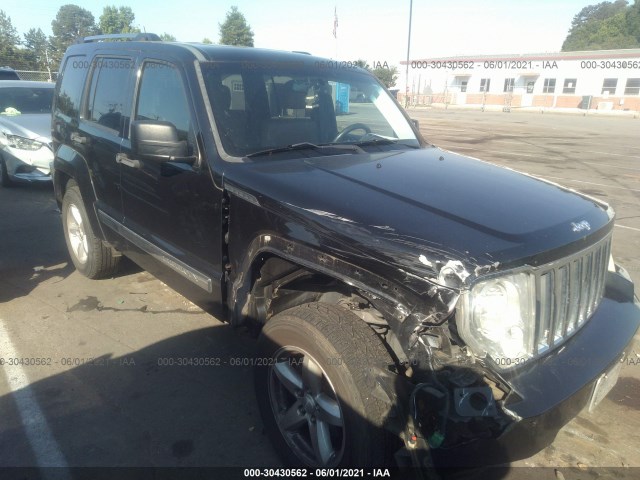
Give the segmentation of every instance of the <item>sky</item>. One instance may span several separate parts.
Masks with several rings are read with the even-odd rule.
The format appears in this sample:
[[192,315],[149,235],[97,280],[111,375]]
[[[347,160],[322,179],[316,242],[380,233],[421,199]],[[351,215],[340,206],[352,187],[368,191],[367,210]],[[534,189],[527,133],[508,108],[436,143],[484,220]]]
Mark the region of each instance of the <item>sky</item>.
[[[125,5],[131,7],[136,17],[135,25],[148,32],[173,34],[179,41],[200,41],[206,36],[216,43],[219,37],[219,25],[232,5],[236,5],[245,16],[255,35],[255,47],[304,51],[320,56],[345,60],[365,59],[370,65],[377,62],[397,65],[406,58],[409,17],[409,0],[394,1],[388,0],[313,2],[306,0],[275,0],[270,2],[255,0],[199,0],[162,2],[157,0],[139,0],[132,2],[113,0],[97,0],[80,6],[91,11],[97,21],[106,5]],[[601,0],[459,0],[455,2],[443,0],[413,0],[411,58],[430,58],[453,55],[550,52],[559,51],[574,15],[584,7]],[[10,18],[20,34],[39,27],[47,34],[51,34],[51,22],[61,6],[74,0],[3,0],[0,7]],[[338,18],[337,38],[333,37],[334,7]]]

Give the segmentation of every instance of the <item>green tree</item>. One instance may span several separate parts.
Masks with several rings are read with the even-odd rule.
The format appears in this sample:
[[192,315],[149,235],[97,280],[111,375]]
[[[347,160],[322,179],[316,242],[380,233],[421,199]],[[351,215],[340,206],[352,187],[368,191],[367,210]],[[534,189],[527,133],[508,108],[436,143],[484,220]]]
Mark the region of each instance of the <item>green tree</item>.
[[12,24],[11,18],[2,10],[0,10],[0,45],[7,45],[16,46],[20,44],[20,37],[16,28]]
[[202,41],[203,44],[213,44],[213,43],[209,38],[205,37]]
[[23,58],[21,50],[19,49],[20,41],[20,37],[16,29],[13,25],[10,17],[2,10],[0,10],[0,66],[10,66],[14,68],[23,68]]
[[139,29],[133,26],[133,22],[135,21],[135,15],[130,7],[126,6],[122,6],[118,7],[114,6],[105,6],[103,12],[99,19],[99,28],[103,34],[140,33]]
[[384,67],[380,66],[370,71],[388,88],[391,88],[395,86],[398,76],[398,71],[396,66]]
[[640,44],[640,0],[636,0],[633,6],[628,9],[625,14],[626,16],[626,21],[629,34],[635,38]]
[[628,3],[627,0],[617,0],[614,2],[605,1],[598,4],[585,7],[577,14],[573,18],[571,26],[571,30],[573,30],[584,26],[594,21],[601,21],[613,16],[622,11],[626,8]]
[[176,40],[176,37],[166,32],[160,35],[159,35],[162,41],[173,42],[177,41]]
[[53,35],[50,40],[53,50],[53,55],[55,63],[59,63],[67,47],[83,37],[96,34],[98,31],[94,17],[90,12],[77,5],[69,4],[61,6],[55,18],[51,23]]
[[371,70],[371,69],[366,60],[361,59],[357,59],[355,63],[357,66],[367,70]]
[[236,6],[232,6],[229,12],[227,12],[225,21],[221,24],[219,24],[220,32],[220,44],[227,45],[243,46],[254,47],[254,34],[247,22],[245,16],[240,12]]
[[579,13],[574,16],[569,32],[562,46],[563,51],[633,48],[640,46],[640,0],[635,0],[634,6],[628,6],[627,0],[617,0],[613,2],[606,1],[583,8]]
[[31,28],[24,36],[24,44],[27,58],[28,58],[31,64],[29,69],[43,71],[48,71],[50,79],[51,78],[52,64],[52,60],[50,55],[51,49],[50,43],[47,37],[41,29]]

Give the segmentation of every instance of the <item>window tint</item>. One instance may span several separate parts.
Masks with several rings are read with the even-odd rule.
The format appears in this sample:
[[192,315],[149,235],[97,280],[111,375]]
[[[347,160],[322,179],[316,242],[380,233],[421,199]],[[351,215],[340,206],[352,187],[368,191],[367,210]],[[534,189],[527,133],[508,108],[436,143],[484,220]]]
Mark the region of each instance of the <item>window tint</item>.
[[100,58],[94,61],[94,65],[87,109],[87,119],[121,133],[130,116],[130,100],[127,94],[132,69],[131,60],[119,58]]
[[191,130],[191,118],[184,86],[178,70],[174,67],[163,63],[148,62],[144,64],[135,120],[159,120],[171,122],[177,129],[180,140],[187,140]]
[[88,64],[85,56],[71,56],[67,58],[62,75],[59,92],[56,102],[56,111],[64,115],[74,118],[78,118],[81,97],[88,68]]

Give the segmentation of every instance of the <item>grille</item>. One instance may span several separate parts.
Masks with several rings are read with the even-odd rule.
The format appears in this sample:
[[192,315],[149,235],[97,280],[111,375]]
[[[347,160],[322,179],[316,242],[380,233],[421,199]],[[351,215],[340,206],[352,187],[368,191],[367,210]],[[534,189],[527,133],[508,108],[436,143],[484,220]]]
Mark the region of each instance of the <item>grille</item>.
[[575,333],[590,317],[598,306],[603,296],[611,247],[611,235],[596,244],[576,254],[543,267],[536,272],[536,328],[535,345],[536,353],[543,353],[558,345]]

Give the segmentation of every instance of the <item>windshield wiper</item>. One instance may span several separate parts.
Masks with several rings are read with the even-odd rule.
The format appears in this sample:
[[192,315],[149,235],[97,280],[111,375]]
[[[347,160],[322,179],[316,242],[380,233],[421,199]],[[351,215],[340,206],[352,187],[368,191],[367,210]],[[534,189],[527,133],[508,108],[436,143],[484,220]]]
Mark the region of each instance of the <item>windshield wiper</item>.
[[378,138],[374,138],[367,140],[353,143],[360,147],[366,146],[383,145],[395,145],[395,144],[404,146],[415,149],[420,147],[418,147],[404,143],[399,143],[399,139],[391,139],[379,137]]
[[304,142],[302,143],[292,144],[287,146],[268,149],[251,153],[245,156],[249,158],[299,150],[314,150],[321,151],[324,153],[329,153],[332,151],[337,154],[343,153],[344,151],[348,151],[356,153],[365,153],[358,145],[339,145],[335,144],[327,145],[318,145],[308,142]]

